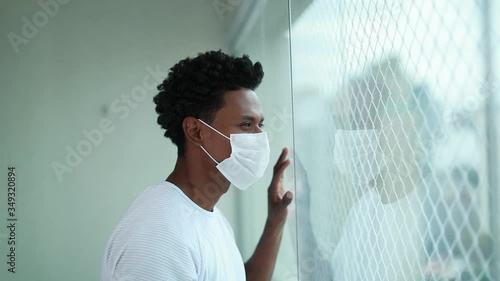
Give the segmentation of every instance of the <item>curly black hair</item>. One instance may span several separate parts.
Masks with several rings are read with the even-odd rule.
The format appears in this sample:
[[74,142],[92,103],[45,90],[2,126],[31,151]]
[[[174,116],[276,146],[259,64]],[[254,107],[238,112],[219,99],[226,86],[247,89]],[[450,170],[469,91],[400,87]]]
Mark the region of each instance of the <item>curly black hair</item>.
[[160,92],[152,99],[156,105],[155,111],[159,114],[157,122],[165,131],[164,136],[171,139],[178,149],[178,156],[183,156],[185,151],[185,138],[182,126],[183,120],[187,117],[195,117],[211,123],[215,117],[216,112],[224,106],[224,96],[226,91],[237,90],[244,88],[254,90],[259,86],[264,75],[262,66],[259,62],[253,63],[247,55],[236,57],[228,55],[219,50],[200,53],[194,58],[187,58],[180,61],[170,69],[167,77],[157,88]]

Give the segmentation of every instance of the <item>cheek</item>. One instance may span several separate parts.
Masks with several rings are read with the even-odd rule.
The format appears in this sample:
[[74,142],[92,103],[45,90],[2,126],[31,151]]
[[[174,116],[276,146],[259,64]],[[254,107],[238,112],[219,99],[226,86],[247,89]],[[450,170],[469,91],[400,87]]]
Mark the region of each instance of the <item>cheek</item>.
[[229,140],[224,140],[220,141],[216,141],[210,142],[210,144],[206,146],[206,148],[218,162],[222,161],[230,156],[231,152],[231,149]]

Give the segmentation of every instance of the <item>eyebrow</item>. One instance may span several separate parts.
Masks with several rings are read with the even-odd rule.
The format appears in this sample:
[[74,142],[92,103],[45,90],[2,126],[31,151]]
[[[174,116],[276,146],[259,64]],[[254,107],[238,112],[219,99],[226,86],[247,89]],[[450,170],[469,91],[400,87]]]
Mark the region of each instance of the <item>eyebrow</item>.
[[[247,120],[252,121],[252,122],[256,120],[257,118],[253,116],[247,115],[242,115],[241,118]],[[261,122],[263,122],[265,118],[263,115],[262,118]]]

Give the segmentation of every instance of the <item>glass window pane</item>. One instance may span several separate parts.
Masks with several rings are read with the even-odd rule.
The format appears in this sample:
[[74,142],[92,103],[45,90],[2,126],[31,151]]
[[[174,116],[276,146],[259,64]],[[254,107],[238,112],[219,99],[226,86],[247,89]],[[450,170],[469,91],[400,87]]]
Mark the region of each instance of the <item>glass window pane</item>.
[[[496,156],[492,158],[488,144],[489,130],[498,118],[490,118],[485,106],[488,102],[491,83],[488,79],[489,67],[492,56],[487,47],[489,40],[499,40],[490,30],[483,13],[497,14],[474,1],[443,0],[421,1],[337,1],[320,0],[312,2],[291,26],[292,74],[294,110],[295,174],[297,194],[297,238],[300,280],[496,280],[493,271],[496,254],[493,250],[495,223],[491,218],[500,215],[492,212],[490,196],[497,187],[490,185]],[[291,0],[291,10],[294,15],[294,2],[300,7],[301,1]],[[498,51],[498,43],[493,43],[493,51]]]

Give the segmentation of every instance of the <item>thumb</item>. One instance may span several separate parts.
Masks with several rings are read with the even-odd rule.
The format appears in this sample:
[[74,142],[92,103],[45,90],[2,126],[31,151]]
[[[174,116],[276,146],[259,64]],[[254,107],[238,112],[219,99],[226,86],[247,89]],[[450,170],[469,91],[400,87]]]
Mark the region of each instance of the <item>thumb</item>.
[[293,193],[291,191],[287,191],[283,197],[281,202],[285,207],[289,205],[292,202],[293,198]]

